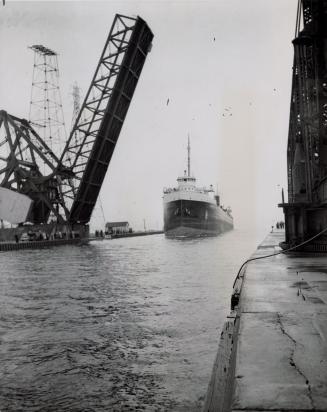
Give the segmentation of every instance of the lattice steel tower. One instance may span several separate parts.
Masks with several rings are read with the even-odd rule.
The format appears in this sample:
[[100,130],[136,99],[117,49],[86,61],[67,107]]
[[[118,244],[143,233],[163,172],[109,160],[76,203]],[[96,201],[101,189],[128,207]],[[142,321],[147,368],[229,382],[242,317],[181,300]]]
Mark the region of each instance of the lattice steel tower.
[[60,92],[59,83],[58,54],[52,50],[41,45],[34,45],[30,47],[34,52],[34,62],[32,88],[31,94],[29,120],[33,127],[57,156],[61,156],[60,155],[66,142],[66,134],[63,110]]
[[81,105],[81,98],[80,93],[81,95],[81,90],[78,85],[76,81],[73,85],[72,95],[73,99],[73,111],[72,118],[71,129],[72,129],[75,123],[77,118],[80,111]]

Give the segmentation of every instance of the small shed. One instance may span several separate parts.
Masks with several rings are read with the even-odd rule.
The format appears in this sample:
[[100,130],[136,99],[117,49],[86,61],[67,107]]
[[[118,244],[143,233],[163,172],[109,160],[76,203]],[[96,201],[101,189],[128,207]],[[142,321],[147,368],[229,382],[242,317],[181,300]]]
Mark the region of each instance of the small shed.
[[112,235],[118,234],[122,234],[129,233],[129,224],[127,221],[124,221],[120,222],[107,222],[105,226],[105,233],[108,234],[114,234]]

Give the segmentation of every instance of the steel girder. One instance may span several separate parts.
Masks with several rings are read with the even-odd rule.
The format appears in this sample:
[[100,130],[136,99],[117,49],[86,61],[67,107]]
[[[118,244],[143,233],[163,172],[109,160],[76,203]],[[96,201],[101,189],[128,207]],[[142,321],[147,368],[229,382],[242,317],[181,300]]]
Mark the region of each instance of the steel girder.
[[0,186],[19,192],[28,196],[34,201],[28,221],[35,223],[47,223],[51,211],[58,221],[62,221],[65,207],[60,191],[60,181],[68,176],[63,168],[58,168],[59,160],[43,140],[38,135],[26,120],[15,117],[2,110],[0,113]]
[[95,204],[118,138],[144,63],[152,41],[153,35],[146,23],[139,16],[135,19],[127,16],[116,15],[90,86],[61,158],[60,163],[71,170],[73,178],[63,183],[63,196],[67,207],[70,211],[67,218],[70,223],[85,223],[89,222]]

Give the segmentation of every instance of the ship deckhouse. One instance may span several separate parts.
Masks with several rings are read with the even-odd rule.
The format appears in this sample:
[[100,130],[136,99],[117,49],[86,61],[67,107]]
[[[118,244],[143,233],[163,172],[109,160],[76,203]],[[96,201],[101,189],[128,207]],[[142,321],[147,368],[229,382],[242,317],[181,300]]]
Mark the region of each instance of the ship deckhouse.
[[164,203],[169,202],[177,200],[186,200],[203,201],[215,204],[214,191],[211,184],[210,189],[203,187],[196,187],[196,178],[193,176],[191,176],[190,153],[191,150],[190,145],[190,141],[188,138],[188,144],[187,148],[188,156],[187,170],[188,171],[184,170],[184,176],[177,177],[178,186],[173,188],[164,188]]
[[187,176],[185,171],[183,177],[178,177],[177,181],[178,183],[178,189],[181,190],[195,190],[196,186],[196,179],[193,177]]

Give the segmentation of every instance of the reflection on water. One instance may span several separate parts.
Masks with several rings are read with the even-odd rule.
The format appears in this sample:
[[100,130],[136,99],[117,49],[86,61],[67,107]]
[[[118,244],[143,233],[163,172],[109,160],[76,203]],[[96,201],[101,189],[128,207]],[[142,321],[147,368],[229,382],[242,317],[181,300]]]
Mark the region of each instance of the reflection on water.
[[256,247],[256,239],[249,234],[235,230],[215,238],[179,240],[167,239],[161,235],[96,242],[86,246],[65,246],[44,250],[28,250],[0,254],[1,265],[0,288],[0,411],[6,411],[170,411],[198,411],[203,402],[217,348],[220,329],[229,310],[231,287],[239,265]]

